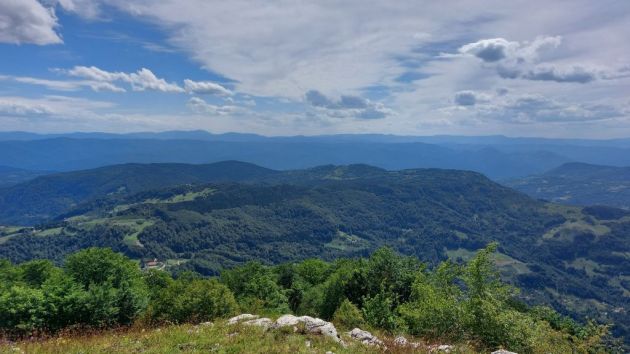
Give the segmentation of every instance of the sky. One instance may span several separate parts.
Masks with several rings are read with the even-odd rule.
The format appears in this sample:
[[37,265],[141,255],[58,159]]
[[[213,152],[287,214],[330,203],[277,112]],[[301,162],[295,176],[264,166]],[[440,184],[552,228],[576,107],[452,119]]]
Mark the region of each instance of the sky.
[[306,135],[352,133],[379,133],[403,135],[492,135],[588,138],[630,138],[630,0],[429,1],[411,0],[381,1],[213,0],[0,0],[0,131],[66,132],[81,131],[127,132],[204,129],[214,133],[243,132],[270,135]]

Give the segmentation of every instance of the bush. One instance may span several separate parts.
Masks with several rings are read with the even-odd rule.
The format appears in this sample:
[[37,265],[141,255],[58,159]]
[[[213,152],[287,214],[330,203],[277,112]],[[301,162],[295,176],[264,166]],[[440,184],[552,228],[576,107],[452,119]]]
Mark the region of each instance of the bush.
[[192,322],[200,322],[212,320],[216,318],[229,316],[235,314],[238,310],[238,306],[232,292],[224,285],[220,283],[215,279],[195,279],[191,280],[184,278],[180,278],[166,286],[158,293],[154,295],[154,299],[151,303],[149,313],[150,319],[157,322],[171,322],[175,323]]
[[142,274],[138,265],[121,254],[115,253],[111,249],[97,248],[90,248],[78,252],[67,257],[65,264],[66,273],[88,292],[87,312],[91,314],[89,318],[84,319],[89,324],[97,326],[107,326],[115,324],[130,324],[147,306],[149,300],[147,287],[142,278]]
[[382,292],[373,297],[365,299],[363,309],[363,316],[368,324],[373,327],[384,329],[391,332],[404,329],[404,323],[396,314],[393,310],[393,294],[384,292]]
[[270,312],[279,313],[285,313],[289,312],[289,305],[287,297],[277,283],[278,280],[272,269],[257,262],[250,262],[241,267],[223,271],[221,274],[221,280],[236,296],[239,303],[243,309],[249,312],[258,312],[264,309]]
[[352,329],[356,327],[361,327],[365,325],[365,321],[360,310],[346,298],[341,304],[334,314],[333,318],[333,322],[340,327],[346,329]]

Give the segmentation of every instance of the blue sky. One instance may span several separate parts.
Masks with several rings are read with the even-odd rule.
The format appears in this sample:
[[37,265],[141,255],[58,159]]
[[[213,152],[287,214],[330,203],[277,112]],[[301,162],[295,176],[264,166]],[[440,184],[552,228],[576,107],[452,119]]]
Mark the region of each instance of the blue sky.
[[0,130],[21,130],[41,132],[98,131],[116,132],[203,129],[215,132],[237,131],[273,135],[359,133],[488,135],[607,138],[630,136],[630,3],[626,1],[411,1],[296,1],[121,0],[0,0]]

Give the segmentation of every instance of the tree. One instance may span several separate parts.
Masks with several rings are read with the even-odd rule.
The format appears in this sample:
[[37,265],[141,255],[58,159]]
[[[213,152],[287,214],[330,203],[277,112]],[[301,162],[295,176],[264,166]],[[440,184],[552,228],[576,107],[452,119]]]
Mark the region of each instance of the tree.
[[138,265],[121,254],[115,253],[111,249],[101,248],[90,248],[78,252],[67,257],[64,266],[67,273],[72,278],[89,293],[88,311],[94,314],[88,322],[93,325],[129,324],[146,308],[149,298],[147,288]]

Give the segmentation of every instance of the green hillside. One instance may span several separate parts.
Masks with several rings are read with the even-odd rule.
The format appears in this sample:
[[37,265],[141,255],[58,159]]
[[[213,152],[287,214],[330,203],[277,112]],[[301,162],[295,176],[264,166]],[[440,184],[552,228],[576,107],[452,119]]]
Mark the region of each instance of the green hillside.
[[603,216],[591,210],[543,203],[495,183],[477,173],[434,169],[386,171],[362,165],[332,166],[265,176],[262,184],[228,184],[190,185],[156,191],[146,191],[126,197],[107,198],[85,204],[59,221],[43,227],[5,230],[0,238],[0,256],[19,262],[37,258],[47,258],[60,261],[65,254],[90,246],[110,247],[136,259],[158,259],[161,267],[175,271],[194,270],[203,274],[217,274],[220,269],[252,260],[274,263],[316,257],[330,258],[366,255],[380,246],[387,245],[404,254],[413,255],[434,264],[448,256],[465,260],[470,253],[496,240],[500,244],[497,262],[506,278],[524,288],[523,299],[535,303],[548,303],[565,313],[591,316],[603,321],[616,321],[613,332],[624,334],[628,325],[626,313],[630,290],[629,277],[630,247],[627,235],[630,230],[630,217],[621,215]]
[[46,175],[0,191],[0,224],[11,224],[30,225],[40,223],[68,211],[86,201],[108,196],[118,198],[127,196],[143,191],[185,184],[230,181],[240,181],[259,178],[276,172],[251,164],[233,161],[226,161],[212,164],[200,165],[167,163],[159,164],[129,164],[109,166],[94,169]]
[[543,174],[507,181],[506,184],[535,198],[539,198],[565,204],[582,206],[597,205],[611,206],[619,208],[630,209],[630,167],[619,167],[595,165],[580,163],[568,163]]

